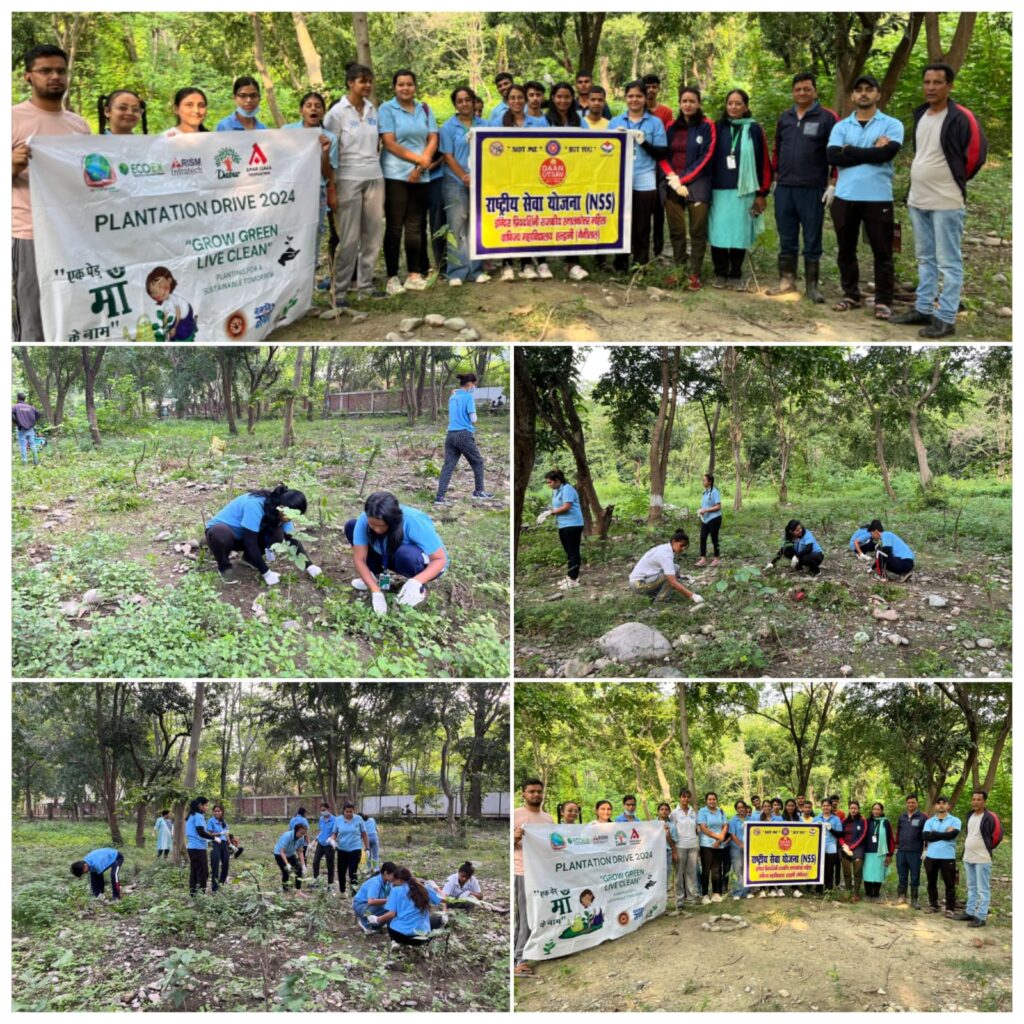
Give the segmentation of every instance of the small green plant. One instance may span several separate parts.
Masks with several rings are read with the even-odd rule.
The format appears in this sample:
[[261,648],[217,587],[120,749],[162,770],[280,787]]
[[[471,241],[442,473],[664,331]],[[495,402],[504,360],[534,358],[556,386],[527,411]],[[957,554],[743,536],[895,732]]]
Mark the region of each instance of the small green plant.
[[161,965],[166,972],[161,983],[161,991],[164,998],[169,1000],[176,1010],[181,1010],[197,987],[196,983],[200,975],[217,975],[224,967],[226,962],[205,950],[186,948],[172,948]]

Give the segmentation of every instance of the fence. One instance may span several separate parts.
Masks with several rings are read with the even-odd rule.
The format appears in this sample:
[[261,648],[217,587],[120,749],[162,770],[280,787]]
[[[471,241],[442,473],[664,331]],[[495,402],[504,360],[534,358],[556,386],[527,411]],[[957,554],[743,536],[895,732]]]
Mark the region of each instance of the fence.
[[[375,390],[327,393],[324,400],[325,412],[329,414],[358,415],[376,415],[402,413],[406,410],[406,394],[400,390],[391,391],[381,389]],[[503,388],[484,386],[475,389],[474,396],[479,413],[508,411],[508,400]],[[447,393],[438,396],[439,410],[447,409]],[[424,407],[429,407],[429,395],[424,400]]]
[[[321,796],[251,796],[234,798],[233,805],[236,816],[249,819],[288,819],[295,815],[300,807],[304,808],[311,819],[318,816]],[[427,801],[419,801],[413,796],[364,796],[358,802],[360,813],[377,817],[399,817],[403,815],[421,817],[445,817],[447,813],[447,800],[443,793]],[[510,793],[485,793],[482,805],[482,816],[486,818],[510,818]],[[461,803],[456,796],[456,815],[462,815]]]

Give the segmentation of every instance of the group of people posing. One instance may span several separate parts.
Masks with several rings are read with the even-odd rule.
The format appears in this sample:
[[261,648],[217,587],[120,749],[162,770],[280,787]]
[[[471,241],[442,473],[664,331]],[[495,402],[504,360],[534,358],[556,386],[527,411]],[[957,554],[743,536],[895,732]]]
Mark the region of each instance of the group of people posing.
[[[879,110],[883,89],[873,75],[861,75],[851,86],[852,114],[842,118],[818,102],[816,76],[806,71],[792,77],[793,105],[779,116],[771,145],[744,89],[729,90],[717,121],[705,116],[699,87],[681,85],[676,110],[659,102],[660,78],[651,73],[624,86],[625,111],[613,116],[605,92],[584,69],[573,83],[518,82],[505,70],[494,78],[501,100],[486,116],[475,90],[461,85],[450,93],[455,113],[440,125],[432,108],[417,96],[418,76],[409,68],[391,75],[392,98],[376,107],[370,99],[376,85],[373,69],[353,61],[346,67],[346,94],[334,104],[315,90],[301,97],[298,120],[282,127],[318,131],[321,141],[319,242],[327,223],[334,279],[320,282],[343,307],[349,292],[378,297],[425,289],[435,274],[454,286],[491,280],[481,264],[469,261],[470,138],[475,128],[500,127],[627,131],[633,146],[630,254],[614,260],[619,271],[645,265],[664,248],[667,221],[675,263],[687,270],[689,289],[702,288],[705,253],[710,244],[715,287],[745,289],[744,259],[764,228],[764,212],[773,189],[779,241],[779,281],[769,294],[794,291],[802,236],[807,297],[819,303],[824,212],[830,208],[837,236],[842,298],[832,307],[841,313],[864,305],[856,247],[864,229],[874,256],[874,317],[921,326],[920,336],[932,338],[954,334],[963,276],[962,246],[967,184],[986,160],[987,142],[974,114],[949,97],[956,73],[945,63],[928,64],[923,73],[924,104],[913,111],[915,153],[908,201],[919,268],[915,307],[894,318],[894,162],[904,143],[904,123]],[[40,45],[26,53],[24,77],[32,96],[12,109],[15,341],[43,341],[33,243],[30,195],[31,136],[90,133],[86,120],[62,107],[68,84],[68,56],[57,46]],[[99,130],[123,135],[146,129],[146,103],[136,91],[120,88],[99,99]],[[256,131],[269,129],[260,119],[261,89],[257,79],[245,74],[233,82],[234,111],[216,124],[216,131]],[[196,86],[177,91],[170,137],[207,130],[208,95]],[[519,274],[526,279],[554,277],[546,259],[519,260]],[[155,301],[171,302],[174,281],[169,272],[150,289]],[[564,260],[568,277],[580,281],[589,275],[577,257]],[[383,290],[373,280],[382,245],[386,276]],[[515,261],[501,261],[501,280],[515,278]],[[176,312],[187,331],[188,310]]]

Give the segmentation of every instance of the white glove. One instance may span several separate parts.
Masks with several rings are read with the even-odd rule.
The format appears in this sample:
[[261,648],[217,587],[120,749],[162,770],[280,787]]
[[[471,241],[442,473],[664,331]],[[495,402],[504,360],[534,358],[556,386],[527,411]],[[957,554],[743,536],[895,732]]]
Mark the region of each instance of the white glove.
[[830,208],[835,197],[835,186],[831,184],[824,191],[821,201],[827,211]]
[[764,571],[768,571],[773,569],[774,567],[774,563],[770,561],[764,566]]
[[645,140],[645,133],[639,129],[627,129],[627,132],[635,144],[638,145],[642,144]]
[[795,555],[791,558],[791,566],[796,569],[799,565],[799,557]]
[[322,574],[322,570],[317,565],[313,564],[309,564],[306,568],[306,572],[311,578],[315,578]]
[[862,561],[868,563],[873,563],[875,560],[873,556],[868,553],[861,552],[857,557]]
[[703,603],[704,599],[698,594],[695,593],[691,595],[691,599],[695,604],[699,604]]
[[270,548],[264,550],[264,559],[266,563],[270,564],[276,560],[276,555]]
[[404,585],[399,593],[397,600],[398,604],[410,607],[414,607],[420,604],[426,598],[426,588],[418,581],[414,579],[409,579]]
[[377,591],[372,594],[372,606],[375,613],[379,616],[385,616],[387,613],[387,605],[386,598],[383,592]]
[[368,923],[372,925],[378,925],[378,917],[375,915],[368,915],[367,918]]
[[218,835],[214,835],[214,842],[219,843],[222,841],[221,837]]
[[263,578],[268,586],[273,586],[280,582],[280,576],[272,570],[269,570],[263,574]]
[[682,183],[677,174],[674,173],[667,176],[667,182],[669,187],[679,195],[684,198],[688,197],[689,193],[688,187]]
[[552,510],[549,509],[544,511],[537,517],[536,524],[540,525],[544,523],[546,519],[552,515]]

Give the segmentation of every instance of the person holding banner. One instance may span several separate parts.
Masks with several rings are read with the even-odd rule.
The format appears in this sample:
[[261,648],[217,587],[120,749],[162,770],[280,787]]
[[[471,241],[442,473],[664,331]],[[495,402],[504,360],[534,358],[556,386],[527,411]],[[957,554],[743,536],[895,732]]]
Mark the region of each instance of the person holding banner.
[[631,795],[623,796],[623,811],[613,819],[617,822],[633,822],[642,820],[636,814],[637,801],[635,796]]
[[666,854],[667,858],[666,871],[666,892],[670,891],[672,883],[672,864],[677,860],[676,845],[678,838],[677,830],[674,822],[670,820],[671,807],[666,801],[658,804],[657,813],[658,820],[664,823],[666,842]]
[[544,783],[538,778],[526,778],[521,787],[523,805],[515,809],[513,814],[515,917],[514,972],[517,976],[532,976],[532,968],[524,959],[524,951],[530,936],[530,930],[527,918],[527,897],[525,883],[525,869],[522,845],[524,828],[528,825],[554,824],[551,815],[542,810],[544,794]]
[[68,60],[65,51],[54,45],[40,44],[27,51],[24,58],[24,79],[31,89],[31,98],[12,107],[11,116],[12,144],[12,260],[14,309],[13,338],[15,342],[41,342],[47,340],[44,336],[40,299],[40,287],[36,266],[29,177],[31,150],[27,140],[36,136],[91,134],[90,126],[83,118],[63,107],[63,98],[68,89]]
[[833,813],[832,802],[828,799],[823,799],[821,803],[821,812],[813,818],[813,822],[823,824],[825,831],[825,862],[824,885],[816,887],[819,893],[825,891],[831,892],[838,879],[838,842],[843,839],[843,822]]
[[[657,162],[668,156],[668,146],[665,128],[661,120],[647,109],[644,82],[637,80],[627,84],[625,92],[627,111],[611,119],[608,126],[609,130],[625,131],[633,141],[633,172],[631,234],[631,255],[634,266],[644,266],[651,261],[651,229],[656,210],[660,207],[656,176]],[[628,271],[630,257],[625,254],[617,254],[612,262],[617,270]]]
[[731,856],[732,869],[736,877],[736,885],[732,892],[732,896],[735,901],[754,898],[754,894],[749,888],[742,885],[744,875],[743,868],[745,848],[745,824],[750,814],[750,807],[741,799],[734,804],[735,814],[729,821],[728,827],[729,835],[729,849]]
[[[395,96],[381,106],[378,126],[382,144],[381,163],[385,184],[385,220],[384,251],[387,276],[386,291],[388,295],[400,294],[406,290],[425,290],[428,282],[421,272],[424,255],[421,251],[428,198],[430,169],[438,147],[438,128],[435,117],[428,105],[416,100],[417,80],[415,73],[408,69],[401,69],[391,77]],[[403,235],[407,276],[403,286],[398,277]]]
[[581,824],[582,820],[581,807],[576,801],[567,801],[559,806],[558,815],[558,823],[570,824]]
[[475,95],[469,87],[459,86],[450,95],[456,114],[444,123],[439,134],[439,147],[444,159],[443,190],[448,225],[451,229],[448,243],[447,278],[449,286],[460,286],[467,280],[477,284],[487,283],[490,279],[479,262],[471,262],[469,258],[470,177],[469,162],[469,141],[471,129],[484,126],[486,122],[472,114]]
[[542,512],[537,519],[537,525],[541,525],[551,514],[556,517],[559,537],[568,560],[567,576],[556,585],[561,589],[567,590],[579,587],[579,578],[581,563],[581,554],[580,550],[584,524],[578,492],[572,485],[567,483],[565,475],[561,470],[555,469],[546,474],[545,482],[552,490],[551,508]]
[[842,870],[845,890],[852,895],[850,901],[856,903],[861,901],[860,893],[864,866],[865,846],[868,824],[861,815],[859,802],[852,799],[849,803],[848,813],[844,821],[844,836],[840,842]]
[[490,124],[500,123],[500,119],[508,108],[507,99],[507,94],[514,81],[514,76],[507,71],[502,71],[497,74],[494,80],[495,85],[501,97],[501,99],[491,112],[487,120]]
[[104,96],[99,97],[97,105],[99,134],[131,135],[141,119],[143,136],[147,134],[146,105],[136,92],[122,88]]
[[704,888],[703,904],[722,902],[724,881],[724,855],[727,854],[728,827],[724,812],[717,806],[717,794],[712,791],[706,794],[706,803],[697,814],[697,824],[699,835],[701,870]]
[[593,130],[604,130],[608,128],[610,117],[606,117],[604,112],[608,109],[605,90],[600,86],[592,86],[590,90],[587,108],[583,113],[583,119],[588,129]]
[[712,198],[708,228],[715,276],[714,287],[744,291],[743,263],[748,251],[766,227],[763,216],[771,183],[771,169],[768,146],[763,128],[751,118],[748,93],[735,88],[727,94],[725,109],[717,125],[715,150],[712,162]]
[[[559,82],[552,85],[546,119],[548,125],[559,128],[587,128],[586,122],[581,119],[576,103],[573,87],[567,82]],[[590,275],[581,265],[577,257],[565,257],[565,262],[568,267],[568,275],[571,280],[582,281]]]
[[884,815],[884,805],[877,801],[872,806],[864,847],[865,851],[863,873],[865,896],[868,902],[878,903],[881,899],[881,887],[885,880],[895,847],[894,837],[891,824]]
[[547,122],[544,107],[546,103],[546,88],[542,82],[531,80],[526,82],[524,86],[527,97],[527,106],[526,113],[532,117],[538,118],[545,126]]
[[163,133],[164,137],[172,138],[182,134],[189,134],[208,131],[205,125],[208,103],[205,93],[197,87],[184,87],[176,92],[173,103],[176,124]]
[[221,120],[214,129],[219,132],[253,130],[266,130],[267,126],[258,120],[261,97],[260,87],[256,79],[250,76],[240,76],[233,84],[233,96],[237,106],[234,112]]
[[612,803],[608,800],[598,800],[595,805],[595,820],[592,824],[608,824],[612,822]]

